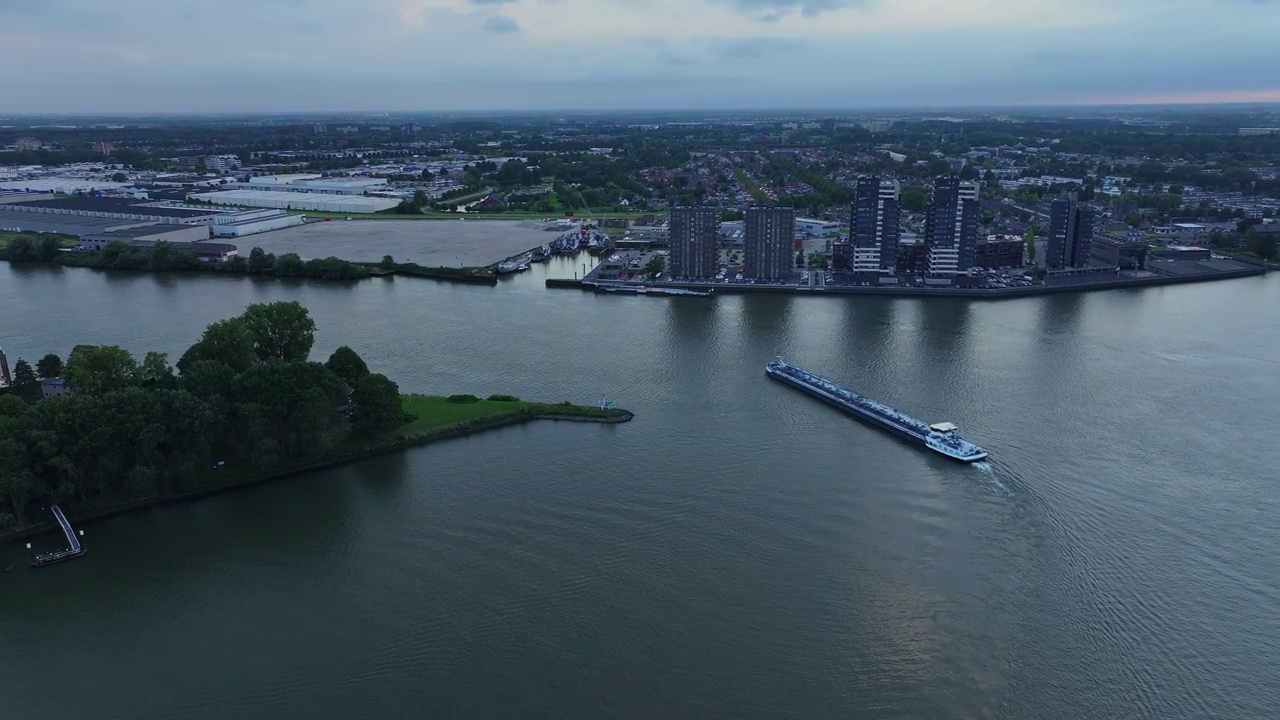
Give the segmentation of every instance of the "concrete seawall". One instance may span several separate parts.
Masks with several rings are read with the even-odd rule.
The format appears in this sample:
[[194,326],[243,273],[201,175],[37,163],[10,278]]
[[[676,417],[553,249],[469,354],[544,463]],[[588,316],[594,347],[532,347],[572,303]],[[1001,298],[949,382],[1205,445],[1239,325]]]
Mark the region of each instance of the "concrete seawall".
[[[710,290],[716,294],[759,293],[811,295],[817,296],[848,295],[907,297],[950,297],[989,300],[1013,299],[1052,294],[1135,288],[1224,280],[1264,275],[1268,269],[1260,265],[1246,269],[1204,273],[1191,276],[1160,276],[1145,278],[1120,278],[1074,284],[990,289],[954,288],[882,287],[841,286],[812,287],[743,285],[733,284],[664,283],[656,287],[680,288],[705,291]],[[561,279],[546,279],[546,287],[594,291],[596,284],[589,281]]]

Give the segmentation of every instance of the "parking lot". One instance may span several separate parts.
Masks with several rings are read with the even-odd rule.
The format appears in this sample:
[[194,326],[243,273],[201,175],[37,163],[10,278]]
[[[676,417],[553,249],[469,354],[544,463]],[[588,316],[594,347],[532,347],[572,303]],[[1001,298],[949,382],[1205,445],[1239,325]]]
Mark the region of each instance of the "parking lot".
[[534,248],[555,238],[557,233],[540,230],[536,224],[523,221],[460,220],[335,220],[327,222],[316,222],[234,240],[244,256],[256,245],[273,254],[296,253],[305,260],[333,256],[354,262],[376,262],[389,255],[399,262],[413,262],[426,266],[486,266]]

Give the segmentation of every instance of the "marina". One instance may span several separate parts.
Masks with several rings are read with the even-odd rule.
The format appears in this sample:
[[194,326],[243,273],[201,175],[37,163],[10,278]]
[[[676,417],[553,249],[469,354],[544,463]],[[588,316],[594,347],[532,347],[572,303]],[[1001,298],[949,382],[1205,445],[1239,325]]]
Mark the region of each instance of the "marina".
[[950,422],[926,423],[833,382],[785,362],[781,357],[766,365],[766,374],[771,378],[792,386],[856,417],[908,440],[920,443],[929,449],[951,459],[968,463],[984,460],[988,454],[984,449],[959,434],[957,426]]

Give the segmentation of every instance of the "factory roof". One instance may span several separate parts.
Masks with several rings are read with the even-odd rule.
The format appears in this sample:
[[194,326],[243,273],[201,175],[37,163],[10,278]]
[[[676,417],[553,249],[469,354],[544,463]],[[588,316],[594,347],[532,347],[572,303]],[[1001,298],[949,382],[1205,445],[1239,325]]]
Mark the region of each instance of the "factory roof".
[[14,203],[28,207],[38,207],[54,209],[145,215],[160,217],[187,218],[203,217],[217,213],[217,210],[204,210],[177,208],[139,204],[137,200],[126,198],[75,197]]
[[130,228],[105,231],[91,234],[95,237],[119,239],[124,240],[145,238],[151,236],[168,234],[177,231],[185,231],[190,230],[192,226],[173,224],[149,224]]

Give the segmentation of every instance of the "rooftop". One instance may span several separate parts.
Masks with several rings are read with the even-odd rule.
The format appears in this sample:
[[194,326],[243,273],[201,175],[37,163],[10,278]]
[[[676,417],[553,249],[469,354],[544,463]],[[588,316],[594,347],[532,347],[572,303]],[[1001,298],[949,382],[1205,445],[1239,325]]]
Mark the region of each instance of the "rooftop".
[[28,207],[38,207],[55,209],[146,215],[157,217],[190,218],[203,217],[218,213],[216,210],[202,210],[166,207],[140,204],[137,200],[126,198],[76,197],[22,202],[13,204]]

